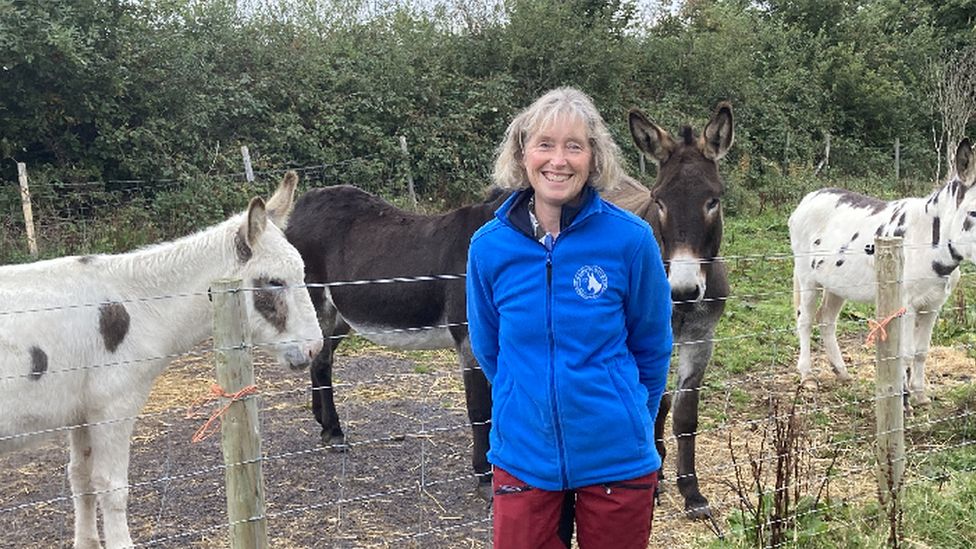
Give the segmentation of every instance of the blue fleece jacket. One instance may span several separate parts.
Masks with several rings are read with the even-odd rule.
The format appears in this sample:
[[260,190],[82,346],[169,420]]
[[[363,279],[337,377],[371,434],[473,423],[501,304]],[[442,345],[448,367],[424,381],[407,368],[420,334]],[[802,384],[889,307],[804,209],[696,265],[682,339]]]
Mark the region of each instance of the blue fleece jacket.
[[467,311],[472,349],[492,387],[493,401],[489,461],[531,485],[546,490],[563,490],[638,477],[660,469],[661,461],[653,442],[654,421],[666,382],[672,347],[670,291],[657,242],[646,222],[600,198],[588,185],[578,212],[553,241],[539,242],[515,218],[529,191],[516,192],[472,238],[467,267]]

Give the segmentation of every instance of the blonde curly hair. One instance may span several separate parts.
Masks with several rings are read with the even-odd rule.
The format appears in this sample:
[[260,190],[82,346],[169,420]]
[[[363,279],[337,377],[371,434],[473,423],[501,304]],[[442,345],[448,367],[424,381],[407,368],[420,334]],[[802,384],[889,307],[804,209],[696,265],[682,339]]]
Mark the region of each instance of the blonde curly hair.
[[588,95],[572,87],[560,87],[547,92],[522,111],[512,120],[498,149],[492,178],[498,187],[509,190],[518,190],[530,187],[524,165],[524,146],[536,132],[547,128],[557,119],[563,117],[583,122],[592,151],[592,168],[587,184],[601,192],[613,189],[625,174],[620,163],[620,151],[592,100]]

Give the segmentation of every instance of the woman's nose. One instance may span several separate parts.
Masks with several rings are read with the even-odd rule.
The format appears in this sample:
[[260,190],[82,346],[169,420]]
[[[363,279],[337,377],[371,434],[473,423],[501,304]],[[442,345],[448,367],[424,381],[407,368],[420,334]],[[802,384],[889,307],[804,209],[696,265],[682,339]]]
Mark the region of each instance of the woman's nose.
[[566,161],[566,157],[565,150],[560,147],[554,148],[554,150],[550,160],[551,163],[557,165],[563,165]]

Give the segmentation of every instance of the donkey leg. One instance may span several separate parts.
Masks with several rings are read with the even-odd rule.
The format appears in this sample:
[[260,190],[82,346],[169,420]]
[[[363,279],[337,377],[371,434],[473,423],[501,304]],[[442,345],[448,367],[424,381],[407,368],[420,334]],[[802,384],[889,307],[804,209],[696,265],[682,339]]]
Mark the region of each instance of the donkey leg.
[[[802,285],[794,274],[794,284],[797,332],[800,350],[797,365],[801,382],[805,387],[816,388],[816,380],[812,372],[811,346],[812,332],[817,296],[816,288],[811,285]],[[795,265],[793,269],[800,269],[800,265]]]
[[341,427],[334,400],[333,375],[333,355],[331,349],[326,349],[319,354],[313,362],[310,371],[312,390],[312,408],[315,419],[321,426],[320,436],[322,444],[333,451],[343,451],[347,450],[346,439]]
[[338,316],[338,312],[332,302],[326,299],[317,304],[317,314],[323,334],[327,339],[322,350],[315,358],[310,368],[312,391],[312,407],[313,415],[321,427],[320,437],[323,445],[335,451],[343,451],[347,450],[346,439],[341,427],[334,401],[333,370],[335,351],[349,330],[348,324]]
[[655,445],[660,457],[662,461],[662,466],[658,473],[658,486],[657,490],[659,493],[663,490],[661,481],[664,479],[664,461],[667,454],[664,436],[666,418],[672,406],[672,396],[670,392],[665,392],[662,396],[657,415],[655,419],[654,434]]
[[706,366],[711,357],[713,346],[710,333],[707,337],[695,339],[696,343],[686,343],[681,346],[679,353],[679,364],[677,384],[673,396],[673,431],[677,439],[678,463],[676,481],[680,492],[685,500],[685,513],[688,518],[699,519],[711,517],[711,510],[707,500],[701,493],[695,468],[696,454],[696,433],[698,425],[698,413],[699,393]]
[[914,349],[910,354],[912,361],[910,368],[910,375],[908,384],[911,397],[915,405],[925,405],[931,402],[926,390],[926,385],[924,373],[924,366],[930,346],[931,336],[938,317],[939,306],[932,306],[927,310],[915,312],[914,333],[912,339],[903,338],[903,340],[914,341]]
[[92,462],[93,458],[91,449],[89,427],[78,427],[70,430],[70,459],[68,469],[69,480],[73,496],[74,508],[74,548],[101,548],[97,529],[96,502],[95,491],[92,484]]
[[466,333],[463,340],[457,345],[457,350],[463,377],[468,416],[472,431],[473,443],[472,465],[478,481],[478,491],[480,496],[487,500],[492,500],[492,476],[491,467],[487,459],[487,453],[489,449],[489,436],[491,424],[491,411],[492,403],[490,386],[484,374],[473,355]]
[[849,381],[853,379],[847,370],[837,339],[836,331],[839,314],[845,302],[843,298],[824,289],[820,310],[821,334],[828,360],[838,378],[842,381]]
[[[131,436],[135,420],[130,420],[104,424],[91,428],[90,433],[92,469],[91,483],[96,495],[98,505],[102,516],[106,547],[110,549],[133,546],[127,522],[128,476]],[[136,411],[129,411],[125,413],[113,414],[108,417],[132,417]]]

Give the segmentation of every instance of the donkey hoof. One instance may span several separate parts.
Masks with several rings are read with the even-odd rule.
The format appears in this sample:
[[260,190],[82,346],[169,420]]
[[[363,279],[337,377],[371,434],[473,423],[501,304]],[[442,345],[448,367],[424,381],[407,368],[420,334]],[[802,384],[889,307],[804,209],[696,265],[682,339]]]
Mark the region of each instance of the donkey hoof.
[[332,432],[323,431],[321,434],[321,443],[327,450],[338,453],[346,453],[349,449],[345,435],[341,433],[336,434]]
[[839,382],[847,383],[852,382],[854,378],[850,374],[850,373],[846,371],[841,371],[834,369],[837,378]]
[[489,503],[491,503],[493,499],[493,487],[490,476],[487,482],[479,481],[477,485],[475,490],[477,497]]
[[923,393],[912,393],[912,400],[915,406],[925,406],[931,404],[931,398],[927,395]]
[[702,496],[686,500],[685,507],[685,514],[686,518],[694,520],[710,519],[713,516],[709,505],[707,499]]
[[818,387],[818,383],[816,377],[811,376],[801,378],[801,385],[803,389],[812,390],[816,390]]

